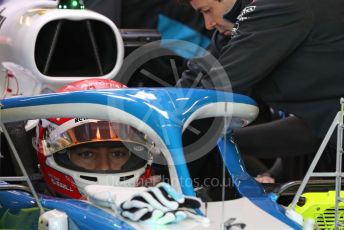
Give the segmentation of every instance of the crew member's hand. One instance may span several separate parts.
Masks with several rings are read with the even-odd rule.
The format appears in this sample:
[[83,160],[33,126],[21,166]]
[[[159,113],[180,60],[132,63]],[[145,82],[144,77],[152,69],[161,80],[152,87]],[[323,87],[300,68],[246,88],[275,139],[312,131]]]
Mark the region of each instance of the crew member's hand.
[[263,173],[265,174],[257,175],[255,178],[256,181],[260,183],[275,183],[275,179],[269,174],[267,173]]
[[189,217],[193,218],[198,219],[202,218],[195,213],[195,209],[200,208],[201,204],[200,200],[198,198],[185,196],[182,194],[175,191],[169,184],[165,183],[161,183],[154,187],[148,188],[147,190],[138,194],[134,195],[131,199],[124,202],[120,205],[120,214],[124,217],[133,221],[143,221],[152,223],[157,224],[163,224],[176,223],[181,221]]

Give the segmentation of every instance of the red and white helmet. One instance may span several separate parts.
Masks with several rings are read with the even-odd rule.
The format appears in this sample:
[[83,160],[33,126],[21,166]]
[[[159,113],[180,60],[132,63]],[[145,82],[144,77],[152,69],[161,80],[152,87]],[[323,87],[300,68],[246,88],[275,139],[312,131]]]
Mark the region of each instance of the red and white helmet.
[[[151,145],[144,134],[134,128],[127,125],[109,121],[102,121],[93,119],[73,118],[51,118],[42,120],[37,127],[37,142],[36,146],[40,167],[45,181],[49,189],[53,194],[71,198],[79,198],[85,193],[84,188],[88,185],[94,184],[120,186],[135,186],[141,177],[148,177],[150,173],[150,166],[152,162]],[[64,92],[82,90],[116,88],[126,88],[126,86],[114,81],[106,79],[90,79],[72,83],[58,90],[58,92]],[[110,161],[111,167],[105,168],[98,167],[92,158],[88,158],[88,153],[80,153],[80,149],[89,149],[87,148],[96,149],[100,148],[109,149],[109,155],[106,151],[106,156],[111,155]],[[118,168],[114,159],[120,159],[122,163]],[[82,164],[85,162],[90,166],[86,167]],[[117,149],[122,149],[116,153]],[[83,157],[80,162],[80,157]]]

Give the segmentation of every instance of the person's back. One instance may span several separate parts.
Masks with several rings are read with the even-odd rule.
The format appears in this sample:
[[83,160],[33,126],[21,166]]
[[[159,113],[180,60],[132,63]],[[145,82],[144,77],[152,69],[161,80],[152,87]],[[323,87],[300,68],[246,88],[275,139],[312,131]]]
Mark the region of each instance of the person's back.
[[[262,60],[271,62],[267,66],[275,68],[256,87],[257,92],[271,107],[294,114],[303,118],[316,130],[319,136],[324,136],[339,107],[339,98],[344,96],[344,23],[344,2],[340,0],[319,1],[315,0],[294,0],[282,1],[262,0],[256,2],[256,12],[252,14],[252,18],[266,15],[265,10],[269,10],[271,15],[248,24],[256,29],[263,20],[270,20],[275,27],[275,33],[268,32],[266,39],[270,40],[269,45],[271,50],[266,54],[272,58],[263,57]],[[263,63],[257,62],[257,68],[265,68]],[[262,50],[258,40],[256,45]],[[283,8],[278,4],[287,4]],[[284,11],[274,10],[275,7]],[[260,2],[265,4],[260,8]],[[244,28],[244,22],[239,29]],[[272,28],[270,24],[267,28]]]
[[[339,108],[339,101],[344,94],[344,2],[340,0],[319,1],[315,0],[255,0],[245,8],[239,17],[233,37],[223,56],[223,62],[231,81],[234,92],[244,92],[252,88],[258,96],[273,109],[292,114],[304,120],[320,140],[324,137]],[[335,139],[334,137],[319,170],[327,170],[333,168],[335,163]],[[293,142],[284,138],[279,139],[290,144],[305,145],[309,142]],[[290,149],[287,156],[295,154],[293,150],[306,148],[299,146]],[[275,130],[279,129],[283,138],[283,131],[278,123]],[[317,141],[307,132],[312,143]],[[295,132],[287,135],[297,135]]]
[[[252,89],[270,106],[276,110],[280,110],[303,118],[313,129],[319,137],[323,137],[338,110],[339,98],[344,95],[344,35],[344,2],[340,0],[319,1],[315,0],[252,0],[240,14],[233,30],[232,39],[220,49],[219,61],[225,69],[230,80],[233,92],[244,93]],[[211,73],[204,77],[211,81]]]

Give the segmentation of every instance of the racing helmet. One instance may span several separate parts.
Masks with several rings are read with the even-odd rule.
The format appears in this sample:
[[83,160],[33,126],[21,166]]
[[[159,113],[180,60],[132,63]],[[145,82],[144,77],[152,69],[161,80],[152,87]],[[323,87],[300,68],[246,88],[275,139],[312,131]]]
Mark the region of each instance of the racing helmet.
[[[153,145],[145,135],[136,129],[128,125],[114,122],[80,118],[50,118],[41,120],[37,127],[36,147],[38,155],[39,165],[48,188],[53,195],[61,196],[71,198],[81,198],[84,193],[85,186],[93,184],[121,186],[136,186],[137,182],[144,177],[149,177],[152,160],[151,149]],[[106,79],[90,79],[72,83],[58,90],[58,92],[64,92],[81,90],[115,88],[126,88],[126,86],[114,81]]]

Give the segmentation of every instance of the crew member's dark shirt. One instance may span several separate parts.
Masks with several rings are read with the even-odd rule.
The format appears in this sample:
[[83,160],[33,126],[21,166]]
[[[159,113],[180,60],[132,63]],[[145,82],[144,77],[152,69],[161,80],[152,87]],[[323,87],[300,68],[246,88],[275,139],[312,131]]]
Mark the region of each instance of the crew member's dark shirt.
[[[246,93],[251,89],[271,107],[303,118],[316,132],[319,137],[323,137],[328,129],[339,108],[339,99],[344,96],[344,0],[254,0],[242,11],[235,26],[232,39],[224,38],[218,34],[213,37],[213,52],[225,69],[230,81],[233,92]],[[196,59],[189,63],[190,69],[183,74],[183,78],[180,82],[180,86],[187,86],[197,75],[199,59]],[[212,69],[209,74],[204,76],[200,85],[210,86]],[[220,89],[226,89],[227,86],[221,86]]]
[[211,32],[205,29],[202,15],[198,12],[194,11],[189,4],[182,4],[175,1],[153,0],[144,0],[146,1],[138,0],[84,0],[86,7],[102,14],[110,18],[119,28],[142,29],[146,29],[148,28],[155,29],[159,21],[159,16],[163,15],[171,19],[185,24],[192,29],[201,33],[206,36],[211,36]]

